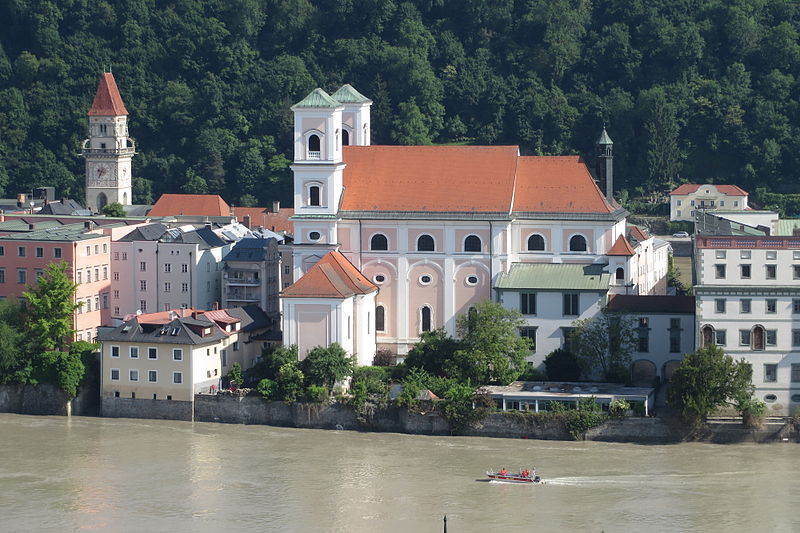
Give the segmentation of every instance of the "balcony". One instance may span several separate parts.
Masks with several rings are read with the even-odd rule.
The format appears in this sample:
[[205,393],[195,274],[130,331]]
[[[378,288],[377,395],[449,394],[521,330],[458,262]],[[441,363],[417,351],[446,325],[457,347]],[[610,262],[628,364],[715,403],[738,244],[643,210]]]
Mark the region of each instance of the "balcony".
[[229,286],[252,286],[256,287],[261,285],[261,279],[250,276],[225,275],[224,279]]
[[307,159],[310,160],[321,160],[321,151],[313,151],[309,150],[307,153]]
[[227,291],[225,296],[228,302],[239,302],[256,303],[260,302],[261,298],[259,293],[255,292]]
[[135,155],[135,147],[125,147],[123,148],[84,148],[82,152],[84,156],[89,155],[96,155],[100,154],[107,155]]

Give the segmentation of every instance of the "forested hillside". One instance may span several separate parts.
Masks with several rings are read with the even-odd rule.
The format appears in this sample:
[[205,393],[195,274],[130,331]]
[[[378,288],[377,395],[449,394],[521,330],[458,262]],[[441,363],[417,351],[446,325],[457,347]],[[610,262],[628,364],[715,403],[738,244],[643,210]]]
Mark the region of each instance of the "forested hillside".
[[616,188],[664,189],[681,180],[732,182],[752,191],[763,185],[774,191],[791,190],[800,183],[800,112],[798,108],[800,57],[800,3],[786,0],[325,0],[3,0],[0,11],[0,194],[11,195],[38,185],[55,185],[61,193],[83,199],[83,160],[77,156],[86,131],[86,116],[101,72],[111,67],[130,115],[130,129],[139,153],[134,159],[135,202],[148,202],[162,192],[217,192],[236,205],[290,198],[289,170],[292,117],[288,107],[318,85],[330,91],[347,81],[373,100],[373,141],[377,143],[444,143],[519,144],[526,154],[590,154],[604,121],[615,144]]

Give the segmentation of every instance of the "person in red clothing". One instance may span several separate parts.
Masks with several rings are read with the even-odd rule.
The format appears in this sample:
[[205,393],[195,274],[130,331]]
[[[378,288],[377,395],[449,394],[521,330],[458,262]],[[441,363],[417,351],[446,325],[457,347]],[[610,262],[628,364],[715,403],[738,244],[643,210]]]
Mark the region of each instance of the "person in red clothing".
[[502,468],[500,472],[500,475],[504,476],[507,475],[507,470],[504,468]]

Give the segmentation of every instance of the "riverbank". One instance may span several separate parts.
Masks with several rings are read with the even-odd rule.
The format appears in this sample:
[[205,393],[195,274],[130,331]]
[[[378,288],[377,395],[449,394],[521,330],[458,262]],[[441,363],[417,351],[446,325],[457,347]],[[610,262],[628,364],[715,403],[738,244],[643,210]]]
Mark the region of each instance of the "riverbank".
[[[349,405],[338,403],[324,404],[300,402],[291,403],[268,401],[253,395],[219,394],[215,395],[197,394],[192,402],[122,398],[103,398],[100,415],[109,418],[158,419],[316,429],[328,429],[432,435],[452,435],[448,421],[431,407],[411,410],[394,406],[376,409],[367,416],[360,415]],[[788,421],[766,423],[761,428],[749,428],[734,420],[712,422],[692,432],[672,419],[653,417],[631,417],[618,420],[609,420],[576,436],[581,440],[651,444],[665,444],[692,441],[719,443],[756,442],[800,442],[800,433],[797,426]],[[95,403],[84,394],[70,402],[57,388],[46,385],[1,385],[0,390],[0,412],[45,415],[97,415]],[[490,413],[476,426],[460,433],[469,436],[541,440],[576,440],[563,420],[556,416],[538,416],[531,413],[508,411]]]

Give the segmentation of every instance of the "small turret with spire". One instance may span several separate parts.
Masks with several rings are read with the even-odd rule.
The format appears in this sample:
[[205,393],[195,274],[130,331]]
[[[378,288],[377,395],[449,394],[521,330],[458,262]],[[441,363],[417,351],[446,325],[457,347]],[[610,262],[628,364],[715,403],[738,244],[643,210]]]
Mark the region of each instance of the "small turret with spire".
[[596,143],[596,180],[599,188],[610,202],[613,197],[613,143],[607,132],[604,123],[602,132]]

